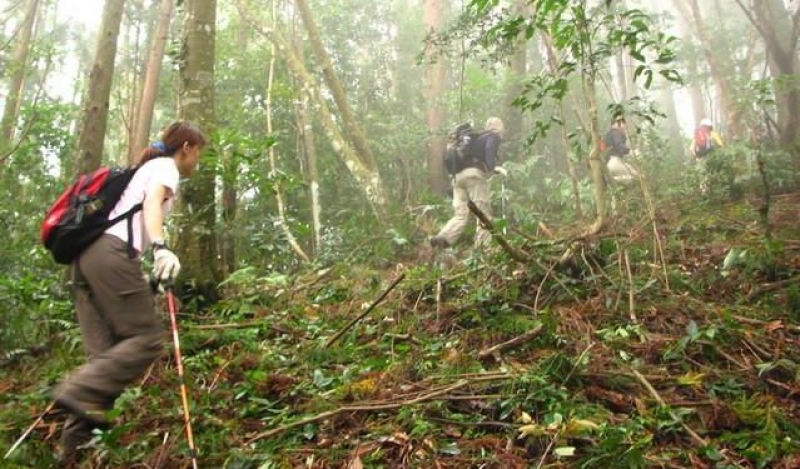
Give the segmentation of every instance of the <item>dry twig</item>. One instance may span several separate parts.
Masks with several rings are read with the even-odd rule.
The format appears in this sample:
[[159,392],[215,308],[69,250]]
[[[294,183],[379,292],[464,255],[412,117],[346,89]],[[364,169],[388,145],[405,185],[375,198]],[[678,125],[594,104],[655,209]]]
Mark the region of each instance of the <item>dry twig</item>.
[[540,324],[534,328],[512,339],[495,345],[480,351],[478,355],[481,359],[498,354],[503,351],[519,346],[536,337],[543,331],[543,325]]
[[348,323],[347,325],[338,332],[325,344],[325,348],[329,347],[347,331],[355,325],[359,321],[368,315],[404,278],[406,274],[401,273],[379,297],[361,314]]

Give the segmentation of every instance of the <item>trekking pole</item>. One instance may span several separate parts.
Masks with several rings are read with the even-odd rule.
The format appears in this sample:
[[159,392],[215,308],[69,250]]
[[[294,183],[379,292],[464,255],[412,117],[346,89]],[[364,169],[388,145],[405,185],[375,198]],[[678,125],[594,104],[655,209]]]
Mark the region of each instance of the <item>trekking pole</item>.
[[508,221],[506,215],[507,194],[506,193],[505,179],[504,176],[501,180],[501,214],[504,221],[502,231],[503,235],[507,235],[507,227]]
[[51,401],[51,402],[47,407],[11,447],[7,452],[4,457],[6,461],[11,455],[22,443],[27,437],[34,429],[53,408],[55,405],[55,401]]
[[184,416],[186,432],[192,465],[193,469],[198,469],[197,458],[197,453],[194,442],[189,409],[187,388],[185,381],[180,350],[176,313],[176,304],[173,285],[170,280],[165,288],[171,324],[177,368],[179,377],[180,387]]

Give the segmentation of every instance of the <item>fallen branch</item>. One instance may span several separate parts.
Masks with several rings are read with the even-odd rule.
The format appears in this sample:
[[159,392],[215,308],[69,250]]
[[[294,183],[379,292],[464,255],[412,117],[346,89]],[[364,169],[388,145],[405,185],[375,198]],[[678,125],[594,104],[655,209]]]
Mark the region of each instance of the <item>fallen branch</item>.
[[763,284],[749,292],[744,299],[740,299],[739,304],[746,303],[763,294],[771,291],[778,290],[790,285],[795,285],[800,280],[800,276],[796,276],[791,278],[771,283]]
[[448,393],[471,384],[470,380],[460,380],[452,385],[431,393],[421,395],[413,399],[401,402],[361,406],[345,406],[310,417],[305,418],[261,433],[248,440],[245,444],[249,445],[256,441],[274,436],[290,429],[333,417],[339,414],[348,412],[375,411],[396,409],[404,406],[417,404],[423,402],[433,400]]
[[491,221],[477,206],[471,199],[466,203],[469,209],[479,220],[484,229],[490,232],[492,236],[506,253],[513,259],[520,262],[527,262],[531,257],[523,251],[511,246],[502,234],[497,229]]
[[[679,421],[681,425],[697,446],[702,448],[708,446],[708,443],[686,424],[672,411],[670,410],[670,415],[675,421]],[[632,370],[632,373],[658,403],[662,406],[667,406],[664,400],[647,380],[647,379],[636,370]]]
[[483,359],[509,349],[514,348],[538,336],[543,330],[543,326],[541,324],[517,337],[490,347],[479,352],[479,358]]
[[355,325],[359,321],[368,315],[404,278],[406,274],[401,273],[389,286],[364,312],[352,320],[343,328],[338,332],[325,344],[325,348],[329,347],[347,331]]
[[453,420],[435,417],[427,417],[427,420],[434,422],[452,425],[475,427],[494,427],[508,429],[515,429],[519,426],[510,423],[498,421],[478,421],[474,422]]
[[785,324],[782,320],[778,319],[771,321],[767,321],[751,318],[745,316],[735,315],[730,316],[737,321],[753,325],[772,327],[778,325],[777,329],[778,328],[783,328],[791,332],[800,333],[800,326],[793,325],[789,324]]

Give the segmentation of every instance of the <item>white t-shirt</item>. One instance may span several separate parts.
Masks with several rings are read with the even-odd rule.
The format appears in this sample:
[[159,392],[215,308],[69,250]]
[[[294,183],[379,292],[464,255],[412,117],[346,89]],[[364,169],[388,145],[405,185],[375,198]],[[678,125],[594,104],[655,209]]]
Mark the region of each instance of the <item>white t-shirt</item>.
[[[168,214],[172,208],[173,197],[177,195],[180,176],[174,159],[170,157],[158,157],[147,162],[137,171],[123,193],[119,201],[109,215],[109,219],[113,218],[128,211],[133,206],[144,201],[146,193],[157,184],[164,186],[172,191],[172,196],[163,202],[164,215]],[[143,225],[142,210],[133,215],[133,246],[140,254],[144,251],[143,246],[148,246],[151,241],[147,236]],[[124,241],[128,242],[128,223],[126,218],[107,229],[106,233],[113,235]]]

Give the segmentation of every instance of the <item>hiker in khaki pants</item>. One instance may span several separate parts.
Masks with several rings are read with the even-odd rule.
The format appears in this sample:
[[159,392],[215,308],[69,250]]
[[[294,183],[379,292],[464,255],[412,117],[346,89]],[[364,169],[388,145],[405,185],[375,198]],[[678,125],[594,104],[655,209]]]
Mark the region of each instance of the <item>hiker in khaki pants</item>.
[[54,389],[53,396],[56,406],[67,411],[69,415],[62,431],[58,458],[61,465],[69,465],[78,459],[80,446],[89,441],[93,428],[104,428],[110,425],[105,415],[126,387],[140,378],[162,352],[163,331],[149,283],[141,268],[141,255],[151,246],[154,258],[154,276],[161,282],[172,281],[181,268],[177,256],[165,247],[163,227],[164,219],[171,209],[181,176],[190,176],[198,163],[200,151],[207,141],[198,127],[186,122],[175,122],[163,131],[162,140],[143,150],[139,158],[140,165],[109,217],[113,218],[141,202],[144,207],[132,217],[130,225],[126,219],[111,227],[76,259],[70,267],[71,280],[78,320],[83,337],[87,361]]
[[[489,176],[495,172],[506,175],[506,170],[498,164],[498,151],[504,131],[504,125],[500,117],[491,117],[486,121],[485,130],[477,138],[476,145],[482,160],[474,160],[456,173],[453,182],[453,203],[454,215],[430,241],[431,245],[436,248],[442,248],[453,245],[458,239],[471,219],[471,215],[467,203],[471,199],[476,205],[487,217],[491,217],[491,204],[489,184]],[[490,233],[482,227],[478,220],[474,245],[477,248],[485,247],[490,239]]]

